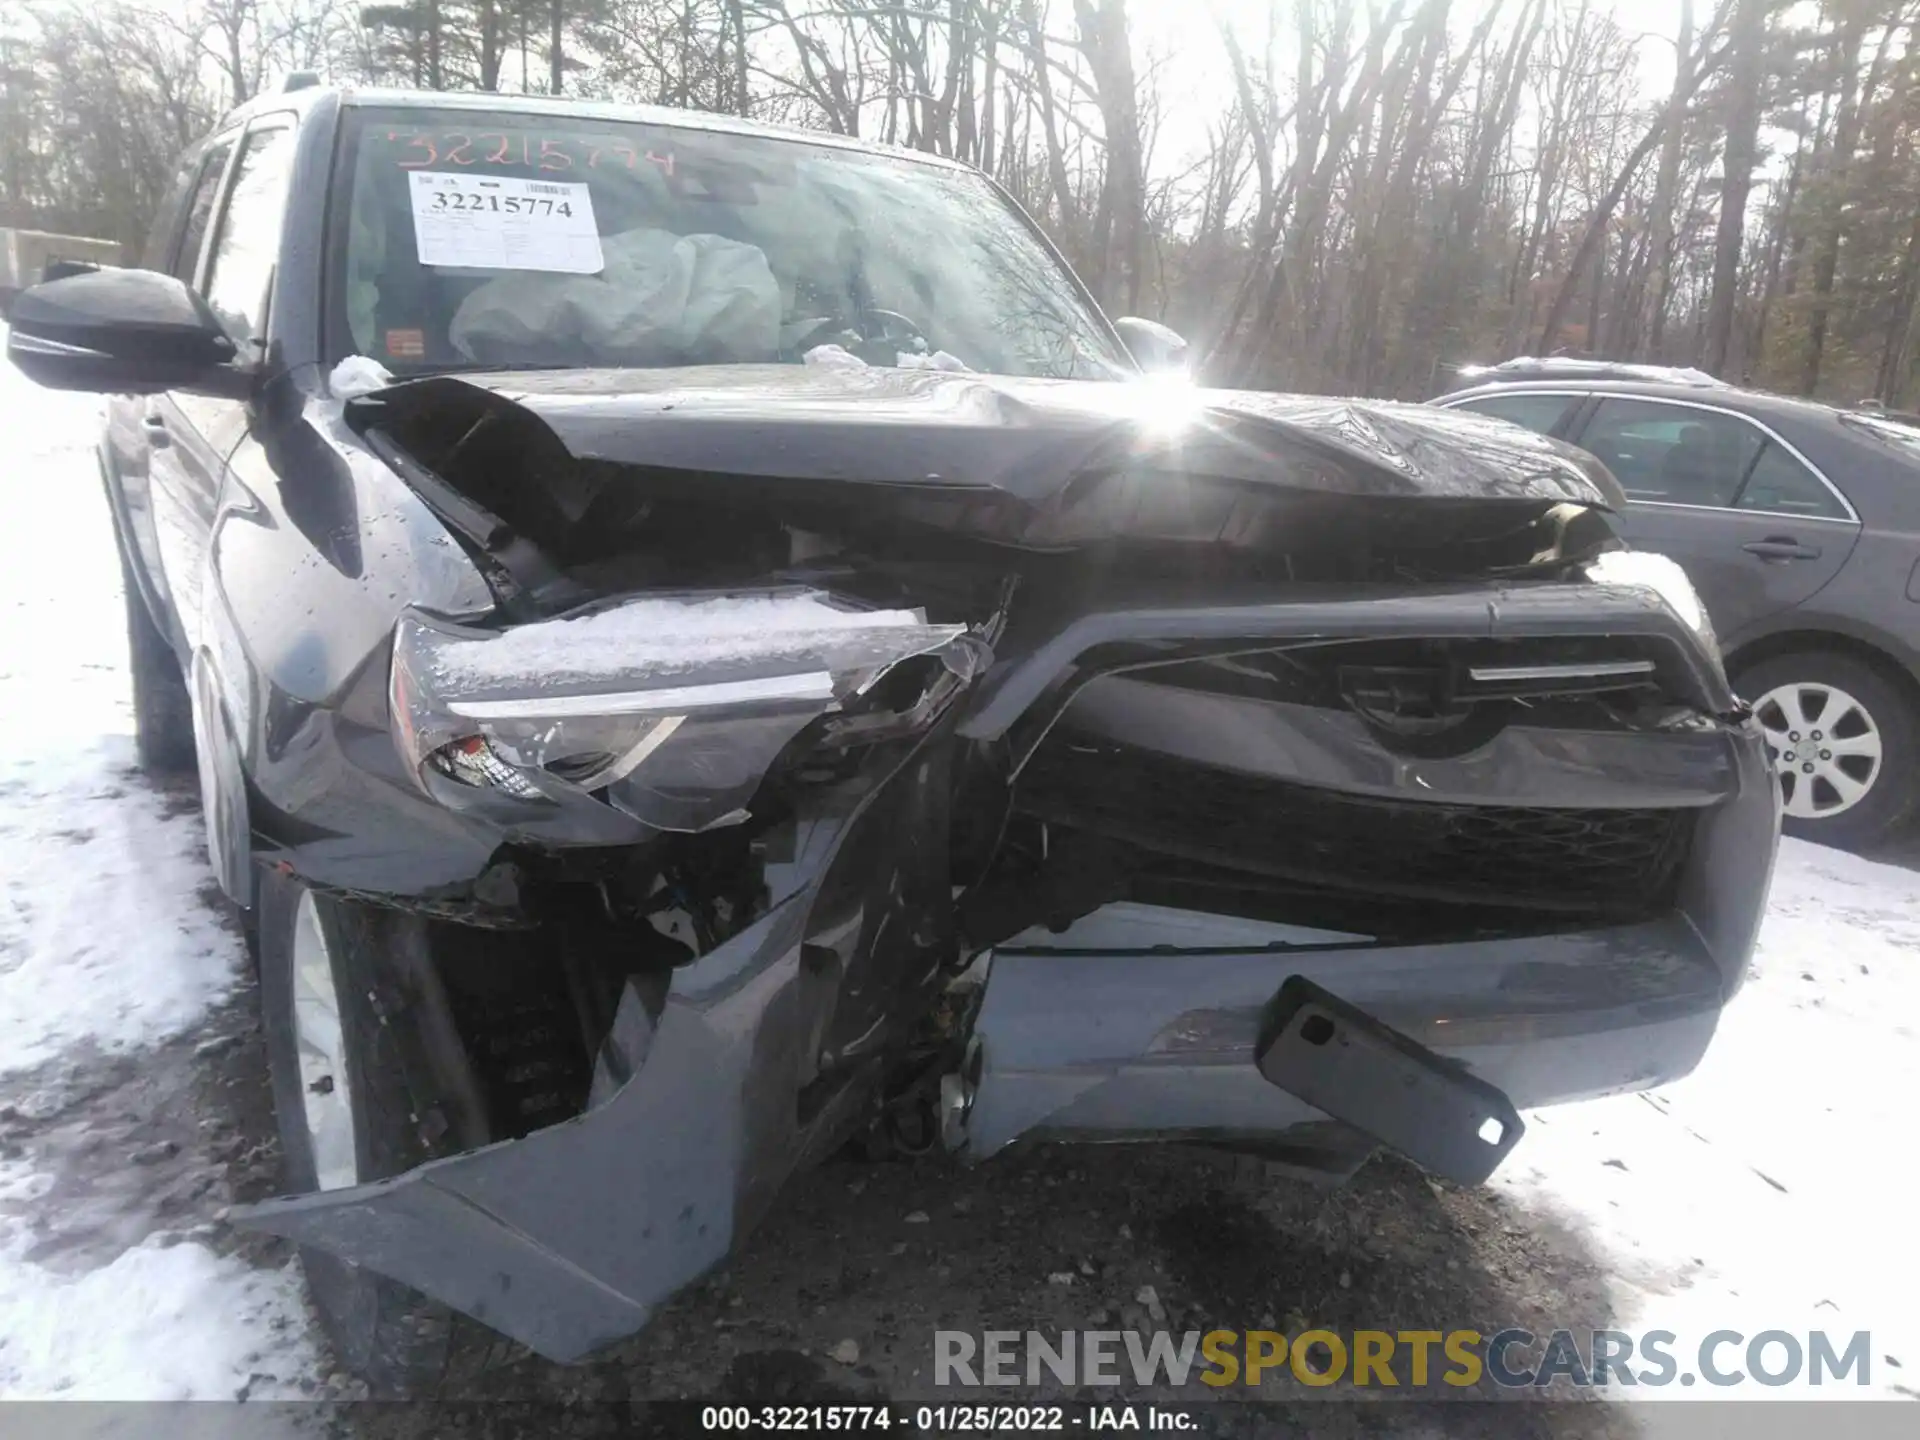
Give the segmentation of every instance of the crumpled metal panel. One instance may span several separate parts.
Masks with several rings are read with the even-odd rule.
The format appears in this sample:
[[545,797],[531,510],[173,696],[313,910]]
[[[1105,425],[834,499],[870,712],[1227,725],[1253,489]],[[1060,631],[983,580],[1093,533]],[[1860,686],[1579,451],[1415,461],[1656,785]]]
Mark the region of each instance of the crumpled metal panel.
[[1480,415],[1401,403],[1206,389],[1164,381],[1069,382],[877,367],[853,371],[770,365],[677,370],[566,371],[429,378],[392,387],[348,406],[373,421],[383,409],[441,406],[472,410],[477,386],[538,416],[573,456],[665,471],[916,487],[937,491],[993,490],[1039,507],[1057,501],[1078,478],[1115,473],[1194,476],[1333,495],[1621,506],[1625,498],[1603,465],[1574,448]]
[[778,1158],[748,1153],[752,1113],[770,1073],[794,1067],[782,1003],[799,979],[803,905],[789,903],[676,977],[647,1055],[643,1083],[629,1083],[596,1111],[521,1139],[448,1158],[380,1183],[268,1202],[235,1212],[236,1222],[335,1254],[410,1285],[558,1361],[573,1360],[644,1325],[654,1308],[727,1254],[742,1223],[737,1205],[746,1166]]
[[[1004,948],[995,956],[976,1030],[982,1069],[967,1125],[969,1154],[985,1157],[1021,1136],[1105,1140],[1280,1137],[1293,1127],[1327,1119],[1311,1105],[1265,1081],[1254,1058],[1263,1009],[1290,975],[1304,975],[1504,1090],[1518,1105],[1531,1106],[1659,1083],[1693,1069],[1713,1032],[1721,1006],[1722,978],[1705,942],[1678,916],[1652,923],[1511,940],[1400,946],[1286,950],[1188,954],[1084,951],[1072,929],[1025,949]],[[1298,944],[1292,927],[1275,925],[1275,943]]]
[[1031,930],[995,952],[973,1033],[980,1045],[978,1078],[966,1124],[968,1153],[984,1157],[1021,1136],[1130,1141],[1175,1137],[1270,1141],[1325,1116],[1261,1076],[1254,1054],[1265,1006],[1289,976],[1303,975],[1488,1081],[1523,1109],[1647,1087],[1686,1075],[1703,1055],[1722,1009],[1746,977],[1775,856],[1779,807],[1758,725],[1748,720],[1724,727],[1738,782],[1729,799],[1702,812],[1673,913],[1649,922],[1498,940],[1389,946],[1289,925],[1115,905],[1057,933]]
[[383,1182],[240,1207],[231,1217],[243,1227],[276,1234],[392,1277],[559,1361],[573,1360],[644,1325],[654,1309],[725,1256],[765,1213],[790,1173],[842,1141],[867,1113],[877,1056],[928,1008],[954,947],[948,880],[949,726],[919,741],[879,752],[865,797],[845,816],[823,816],[802,828],[792,861],[769,867],[769,887],[784,898],[758,922],[675,973],[634,1078],[581,1116],[519,1139],[436,1161]]

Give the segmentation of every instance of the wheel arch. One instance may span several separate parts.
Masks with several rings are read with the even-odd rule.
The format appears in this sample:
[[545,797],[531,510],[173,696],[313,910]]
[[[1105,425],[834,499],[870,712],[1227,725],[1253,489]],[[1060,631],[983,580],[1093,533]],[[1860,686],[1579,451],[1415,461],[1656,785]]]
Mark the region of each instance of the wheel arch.
[[1872,668],[1899,689],[1916,712],[1920,714],[1920,678],[1892,652],[1861,636],[1833,629],[1802,628],[1781,630],[1762,635],[1738,646],[1726,656],[1725,665],[1737,688],[1740,673],[1766,661],[1797,653],[1836,654],[1848,656]]

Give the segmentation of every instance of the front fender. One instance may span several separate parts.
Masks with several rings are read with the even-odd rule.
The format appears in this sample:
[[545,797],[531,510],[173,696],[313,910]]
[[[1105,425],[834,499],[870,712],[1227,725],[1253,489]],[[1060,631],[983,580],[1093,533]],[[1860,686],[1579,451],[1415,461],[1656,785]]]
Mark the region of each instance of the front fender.
[[289,375],[269,386],[256,406],[252,427],[229,458],[207,552],[201,649],[193,658],[197,712],[205,711],[204,736],[220,756],[219,775],[207,779],[209,816],[245,810],[256,833],[250,847],[236,842],[214,860],[229,894],[245,894],[243,852],[267,848],[282,853],[304,874],[323,883],[407,893],[466,880],[481,869],[497,842],[437,810],[405,786],[385,736],[385,665],[397,616],[413,603],[451,614],[484,614],[493,598],[472,562],[423,503],[342,424],[338,404],[301,390]]
[[372,655],[384,648],[401,613],[411,604],[449,615],[484,615],[494,602],[479,572],[423,502],[343,425],[337,404],[301,393],[284,381],[263,397],[253,426],[229,459],[209,548],[210,594],[219,595],[234,647],[271,690],[312,705],[334,704]]
[[799,855],[769,871],[777,903],[753,925],[674,974],[657,1015],[630,983],[613,1030],[619,1065],[602,1056],[587,1113],[522,1138],[440,1160],[379,1183],[267,1202],[233,1212],[242,1227],[279,1235],[397,1279],[558,1361],[571,1361],[642,1327],[656,1308],[727,1255],[768,1210],[790,1173],[827,1155],[869,1117],[883,1059],[931,1004],[956,950],[947,877],[952,725],[943,725],[908,750],[877,758],[869,790],[844,819],[827,812],[805,819]]

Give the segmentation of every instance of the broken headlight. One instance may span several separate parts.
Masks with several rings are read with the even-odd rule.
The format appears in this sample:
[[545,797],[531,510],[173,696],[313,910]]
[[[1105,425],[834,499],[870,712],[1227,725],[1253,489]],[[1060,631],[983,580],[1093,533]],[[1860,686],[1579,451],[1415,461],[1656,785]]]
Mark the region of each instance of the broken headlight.
[[575,614],[498,631],[461,626],[409,610],[396,627],[389,707],[395,743],[421,788],[450,808],[491,810],[505,819],[544,806],[576,806],[590,795],[655,830],[698,831],[744,818],[746,806],[775,757],[808,723],[866,693],[892,666],[954,645],[966,627],[928,624],[916,610],[859,610],[817,590],[794,588],[747,593],[651,596],[603,604]]

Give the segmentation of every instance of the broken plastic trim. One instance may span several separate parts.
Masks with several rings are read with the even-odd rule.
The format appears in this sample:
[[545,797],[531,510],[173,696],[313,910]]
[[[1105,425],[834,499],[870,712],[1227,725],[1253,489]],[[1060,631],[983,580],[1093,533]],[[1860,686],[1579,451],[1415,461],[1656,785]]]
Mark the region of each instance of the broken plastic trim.
[[1685,571],[1667,556],[1623,549],[1602,552],[1584,565],[1583,574],[1595,584],[1633,586],[1652,593],[1703,642],[1707,651],[1718,662],[1720,653],[1715,632],[1705,608]]
[[1588,662],[1569,664],[1542,664],[1495,666],[1469,666],[1468,677],[1475,682],[1489,683],[1599,679],[1652,675],[1657,667],[1649,658],[1606,662]]
[[792,587],[760,591],[642,596],[500,631],[480,630],[409,611],[396,627],[390,688],[393,741],[419,786],[449,808],[489,812],[508,825],[556,805],[588,820],[596,843],[623,838],[607,807],[653,830],[694,832],[739,821],[773,761],[807,724],[866,693],[892,667],[915,656],[958,649],[945,673],[970,675],[976,666],[960,625],[929,625],[918,611],[858,609],[821,591]]

